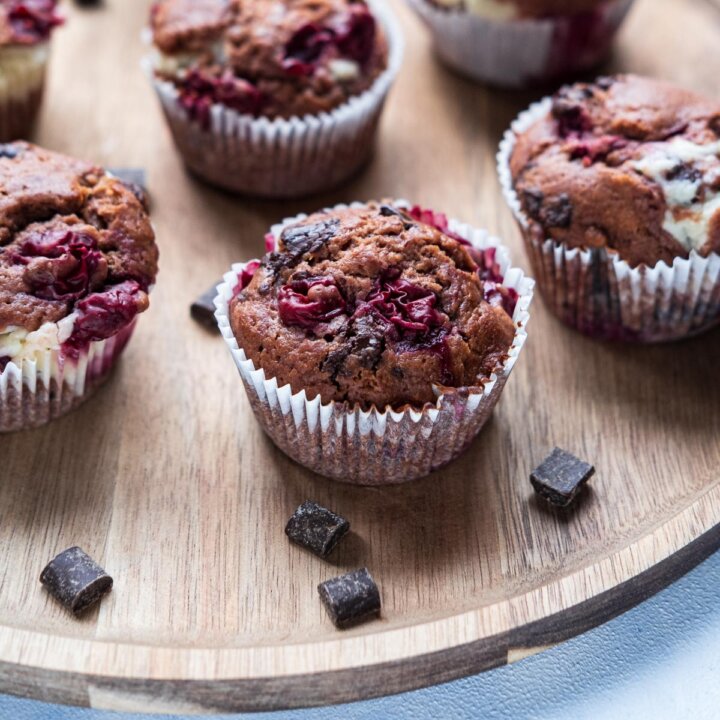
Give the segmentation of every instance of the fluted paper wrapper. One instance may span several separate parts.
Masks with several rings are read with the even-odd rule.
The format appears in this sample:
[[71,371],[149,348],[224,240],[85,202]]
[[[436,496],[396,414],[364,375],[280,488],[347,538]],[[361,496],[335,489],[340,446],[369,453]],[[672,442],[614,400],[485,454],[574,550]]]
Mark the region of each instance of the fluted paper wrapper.
[[330,112],[287,119],[271,119],[242,114],[216,103],[211,110],[211,128],[205,131],[199,123],[190,120],[178,101],[179,93],[173,84],[156,77],[151,59],[145,59],[144,64],[160,100],[177,148],[190,170],[209,183],[237,193],[272,198],[299,197],[331,189],[358,172],[371,157],[379,121],[386,97],[401,65],[403,50],[403,38],[396,20],[386,2],[370,2],[370,7],[386,34],[389,48],[388,66],[369,89]]
[[[235,264],[219,287],[215,302],[218,325],[242,378],[250,403],[259,422],[278,447],[294,460],[321,475],[352,484],[371,485],[397,484],[422,477],[456,458],[476,436],[490,416],[524,345],[534,284],[520,269],[510,267],[509,255],[499,240],[469,226],[451,221],[450,228],[469,240],[478,249],[497,248],[497,260],[504,275],[504,284],[518,291],[519,298],[513,317],[516,329],[514,341],[505,361],[484,385],[439,394],[437,402],[422,409],[362,409],[338,402],[322,403],[319,396],[309,400],[304,389],[294,393],[289,385],[279,386],[276,378],[266,378],[263,370],[256,367],[238,344],[230,325],[229,305],[245,263]],[[272,228],[277,240],[285,225],[304,219],[302,215]]]
[[599,64],[608,53],[613,39],[634,0],[612,0],[602,4],[595,10],[590,20],[586,15],[536,19],[520,19],[498,20],[467,11],[438,8],[427,0],[408,0],[428,27],[432,35],[437,54],[447,65],[478,81],[506,87],[525,87],[589,69]]
[[510,170],[510,160],[517,136],[529,128],[535,121],[549,112],[553,100],[545,98],[520,115],[505,134],[498,155],[498,174],[505,198],[519,224],[540,290],[545,302],[558,317],[571,327],[598,338],[648,343],[679,340],[705,331],[720,323],[720,255],[713,253],[705,258],[693,250],[687,258],[676,258],[671,265],[660,261],[653,267],[643,265],[633,268],[612,250],[570,248],[534,234],[515,191]]
[[7,142],[27,137],[32,129],[39,111],[43,94],[46,69],[49,53],[49,43],[44,43],[31,47],[10,47],[0,48],[0,142]]
[[29,429],[40,426],[73,410],[85,401],[109,375],[116,361],[132,335],[135,325],[135,320],[107,340],[93,342],[75,359],[64,357],[59,349],[49,350],[39,354],[32,360],[10,362],[0,374],[0,433]]

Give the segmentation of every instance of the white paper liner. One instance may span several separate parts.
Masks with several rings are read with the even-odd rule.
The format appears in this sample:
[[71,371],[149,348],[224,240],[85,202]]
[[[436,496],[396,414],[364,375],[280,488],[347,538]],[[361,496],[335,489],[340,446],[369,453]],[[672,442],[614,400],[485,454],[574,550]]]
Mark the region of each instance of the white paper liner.
[[136,322],[134,320],[113,336],[105,340],[93,342],[75,359],[64,357],[59,348],[40,353],[32,360],[24,360],[18,363],[10,362],[0,374],[0,433],[29,429],[40,426],[69,412],[85,401],[109,374],[114,364],[132,335]]
[[523,87],[592,68],[601,62],[608,53],[613,38],[634,0],[611,0],[599,8],[597,20],[600,28],[595,42],[572,48],[572,58],[562,52],[563,40],[572,41],[572,20],[566,17],[539,19],[500,20],[461,10],[441,9],[426,0],[408,0],[431,31],[437,54],[447,65],[478,81],[506,87]]
[[555,314],[571,327],[600,338],[644,342],[660,342],[677,340],[703,332],[720,323],[720,255],[714,252],[705,258],[693,250],[687,258],[675,258],[671,266],[661,261],[653,267],[643,265],[633,268],[614,251],[605,249],[589,250],[568,248],[550,239],[541,240],[535,237],[514,188],[510,168],[510,159],[518,136],[551,110],[552,98],[547,97],[531,106],[514,121],[502,140],[497,157],[498,174],[504,196],[520,226],[540,290],[546,303]]
[[178,102],[179,93],[174,84],[156,77],[151,58],[145,58],[143,65],[156,90],[178,149],[188,167],[206,181],[233,192],[264,197],[299,197],[330,189],[352,176],[370,159],[380,117],[386,97],[401,65],[404,41],[400,28],[386,2],[372,0],[368,4],[386,34],[389,49],[388,66],[368,90],[328,113],[275,120],[238,113],[220,104],[211,108],[211,129],[207,132],[196,122],[191,121]]
[[[450,229],[468,240],[478,249],[497,248],[496,259],[504,275],[504,285],[516,290],[519,296],[513,319],[516,329],[515,338],[504,363],[484,386],[440,394],[435,406],[427,405],[423,410],[363,409],[332,401],[323,405],[319,396],[309,401],[304,390],[293,393],[290,384],[279,387],[276,378],[266,378],[263,370],[256,367],[239,346],[230,325],[229,305],[240,274],[247,263],[238,263],[225,275],[215,300],[218,325],[242,378],[251,405],[259,422],[278,447],[296,461],[319,474],[352,484],[371,485],[397,484],[422,477],[456,458],[476,436],[490,416],[525,343],[534,283],[519,269],[511,267],[507,249],[485,231],[451,220]],[[273,226],[272,231],[277,241],[284,227],[308,217],[303,214]],[[364,203],[354,203],[349,207],[363,207]],[[347,205],[338,205],[335,209],[344,209]]]
[[0,48],[0,143],[27,137],[32,129],[40,107],[43,93],[46,69],[49,56],[49,43],[45,42],[31,47],[12,47]]

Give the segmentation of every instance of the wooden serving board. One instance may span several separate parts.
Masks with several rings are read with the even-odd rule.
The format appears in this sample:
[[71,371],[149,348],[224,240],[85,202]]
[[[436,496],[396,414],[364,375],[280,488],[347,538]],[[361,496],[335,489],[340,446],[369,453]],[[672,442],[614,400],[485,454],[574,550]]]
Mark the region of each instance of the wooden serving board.
[[[348,187],[302,203],[247,202],[208,189],[187,175],[175,153],[151,90],[139,67],[148,0],[108,0],[103,9],[79,11],[66,3],[69,25],[57,34],[49,91],[37,140],[47,146],[109,165],[147,167],[161,252],[161,272],[151,305],[120,367],[105,387],[80,410],[44,429],[0,438],[0,691],[84,706],[147,711],[224,711],[289,707],[365,698],[435,683],[509,662],[613,617],[671,581],[720,545],[720,332],[680,344],[648,348],[601,344],[566,330],[536,300],[528,343],[494,417],[466,454],[442,472],[410,485],[383,489],[348,487],[313,476],[277,451],[256,425],[228,352],[220,339],[189,320],[189,303],[236,261],[260,254],[266,227],[285,216],[346,200],[401,196],[486,227],[506,238],[518,263],[527,267],[517,231],[501,199],[494,172],[494,152],[505,126],[536,96],[480,89],[437,66],[421,26],[399,0],[393,2],[407,32],[406,63],[385,114],[379,151],[369,170]],[[713,94],[720,65],[720,12],[707,0],[639,0],[621,36],[613,67],[662,76]],[[41,568],[59,551],[75,543],[87,550],[115,577],[115,588],[97,610],[78,622],[47,596],[37,581]],[[344,633],[334,630],[316,595],[318,582],[367,564],[382,588],[383,619]],[[570,513],[551,511],[535,500],[528,479],[529,471],[556,444],[594,462],[598,471],[584,500]],[[289,514],[306,498],[313,498],[350,518],[354,530],[328,564],[289,544],[282,531]]]

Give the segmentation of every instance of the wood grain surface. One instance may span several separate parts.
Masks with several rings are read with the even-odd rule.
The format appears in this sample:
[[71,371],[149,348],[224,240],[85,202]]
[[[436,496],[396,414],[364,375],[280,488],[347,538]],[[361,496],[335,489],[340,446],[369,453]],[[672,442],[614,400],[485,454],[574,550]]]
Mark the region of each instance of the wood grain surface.
[[[269,203],[243,201],[206,188],[184,172],[139,64],[148,0],[108,0],[102,9],[83,11],[65,3],[70,22],[57,34],[48,94],[36,140],[48,147],[110,165],[147,168],[161,253],[161,272],[149,311],[115,375],[84,408],[44,429],[0,438],[0,692],[97,707],[165,712],[279,708],[363,698],[433,683],[512,661],[614,616],[690,568],[720,544],[720,429],[719,331],[673,346],[644,348],[595,343],[560,326],[536,300],[527,346],[493,419],[464,456],[446,469],[409,486],[380,489],[346,487],[314,476],[279,453],[263,435],[250,412],[239,379],[222,341],[190,320],[189,304],[234,262],[261,253],[265,228],[285,216],[347,200],[401,196],[487,228],[507,239],[517,263],[527,268],[518,233],[499,194],[493,157],[503,129],[538,93],[508,93],[475,86],[438,66],[420,24],[399,0],[393,2],[407,34],[406,62],[384,117],[378,154],[369,169],[349,186],[305,202]],[[637,0],[609,68],[655,74],[716,95],[720,48],[720,17],[708,0]],[[116,578],[112,595],[81,621],[73,620],[37,583],[42,566],[58,551],[78,543]],[[318,582],[366,564],[382,587],[383,619],[342,634],[333,628],[316,595]],[[528,472],[556,444],[594,462],[598,472],[581,504],[569,513],[550,510],[534,500]],[[350,518],[354,530],[328,564],[287,543],[283,530],[288,515],[305,498],[313,498]]]

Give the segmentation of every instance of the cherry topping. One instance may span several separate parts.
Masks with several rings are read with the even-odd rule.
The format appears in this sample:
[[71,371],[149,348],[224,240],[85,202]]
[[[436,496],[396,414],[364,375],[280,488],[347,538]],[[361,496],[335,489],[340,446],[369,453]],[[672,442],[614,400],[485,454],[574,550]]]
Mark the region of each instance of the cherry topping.
[[250,284],[257,270],[260,266],[260,261],[254,260],[246,264],[246,265],[241,272],[238,278],[238,282],[233,290],[233,296],[236,296]]
[[347,304],[333,278],[325,276],[293,281],[282,287],[278,294],[278,309],[280,318],[285,325],[300,327],[307,330],[313,330],[318,324],[326,323],[345,312]]
[[586,138],[578,138],[571,141],[567,146],[571,159],[582,159],[583,164],[588,167],[599,160],[603,160],[613,151],[625,147],[628,141],[622,137],[614,135],[603,135]]
[[9,3],[2,3],[7,6],[6,13],[13,32],[15,43],[30,44],[45,40],[49,37],[53,28],[62,24],[65,20],[56,13],[57,0],[13,0]]
[[226,70],[221,76],[215,77],[197,70],[189,70],[183,79],[178,82],[179,92],[179,103],[191,119],[199,122],[204,129],[209,130],[212,104],[219,103],[240,113],[257,114],[261,111],[265,99],[261,92],[250,82],[244,79],[236,77],[230,70]]
[[144,307],[146,303],[146,297],[137,281],[130,280],[107,288],[105,291],[92,294],[78,302],[75,307],[77,314],[71,336],[64,344],[63,348],[67,356],[77,358],[79,352],[87,347],[90,342],[107,339],[129,324]]
[[61,230],[40,233],[26,241],[13,252],[13,259],[16,263],[29,265],[34,258],[46,258],[50,261],[36,268],[32,267],[26,271],[26,278],[35,296],[41,299],[48,300],[72,301],[84,296],[97,278],[97,272],[103,261],[102,253],[97,249],[97,241],[92,236],[79,232]]

